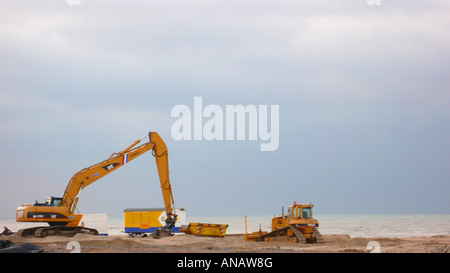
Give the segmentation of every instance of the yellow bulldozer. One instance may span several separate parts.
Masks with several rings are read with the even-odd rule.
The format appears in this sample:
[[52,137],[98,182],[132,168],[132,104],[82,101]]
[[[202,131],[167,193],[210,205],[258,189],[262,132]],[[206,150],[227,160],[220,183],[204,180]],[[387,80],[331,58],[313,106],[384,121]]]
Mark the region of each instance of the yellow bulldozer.
[[313,204],[298,204],[295,203],[289,207],[287,214],[282,213],[281,216],[272,217],[272,231],[270,232],[260,230],[249,234],[246,232],[244,236],[245,240],[250,241],[269,241],[276,240],[281,238],[290,241],[301,243],[318,243],[323,242],[323,238],[318,229],[319,223],[317,219],[312,218],[312,212]]

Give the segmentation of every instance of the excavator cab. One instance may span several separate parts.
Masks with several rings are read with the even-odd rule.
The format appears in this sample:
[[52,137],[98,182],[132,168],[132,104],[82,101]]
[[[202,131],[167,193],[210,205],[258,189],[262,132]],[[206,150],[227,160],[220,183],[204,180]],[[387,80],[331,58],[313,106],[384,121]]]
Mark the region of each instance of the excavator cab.
[[50,206],[55,206],[59,205],[60,201],[61,203],[62,198],[58,197],[56,197],[50,196],[52,197],[47,197],[46,200],[46,204]]
[[32,205],[34,206],[56,206],[61,202],[62,198],[54,197],[47,197],[45,201],[45,203],[40,203],[37,201]]

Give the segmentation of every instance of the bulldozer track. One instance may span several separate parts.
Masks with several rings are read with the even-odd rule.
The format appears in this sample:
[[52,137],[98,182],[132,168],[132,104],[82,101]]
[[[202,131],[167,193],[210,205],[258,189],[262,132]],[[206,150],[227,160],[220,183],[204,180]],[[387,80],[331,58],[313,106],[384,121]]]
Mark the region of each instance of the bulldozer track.
[[290,228],[294,233],[297,238],[298,242],[299,243],[306,243],[306,239],[302,232],[297,228],[293,225],[291,225],[287,228]]
[[260,242],[261,241],[264,241],[265,238],[270,237],[277,236],[285,232],[290,228],[288,227],[284,227],[286,228],[278,229],[269,233],[263,235],[259,237]]
[[282,228],[263,235],[258,238],[259,241],[264,241],[265,238],[279,236],[286,233],[289,229],[292,230],[292,231],[297,239],[297,242],[302,244],[309,243],[321,243],[323,242],[323,238],[317,228],[313,228],[313,234],[315,238],[315,240],[311,239],[308,240],[301,231],[293,225],[289,225],[288,227]]
[[324,241],[324,240],[321,234],[317,228],[314,228],[313,231],[313,235],[314,235],[316,239],[316,243],[323,243]]

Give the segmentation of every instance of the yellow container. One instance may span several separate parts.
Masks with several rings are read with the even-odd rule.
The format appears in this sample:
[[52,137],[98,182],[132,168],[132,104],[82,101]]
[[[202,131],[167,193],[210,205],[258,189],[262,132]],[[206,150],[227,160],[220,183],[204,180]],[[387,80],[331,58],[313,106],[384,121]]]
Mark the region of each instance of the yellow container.
[[[166,215],[165,208],[129,208],[124,210],[125,229],[125,233],[128,233],[129,235],[151,233],[162,227],[167,223],[165,223]],[[175,212],[177,213],[177,221],[176,225],[171,230],[176,233],[180,231],[180,225],[187,222],[185,222],[186,209],[182,208],[175,208]]]
[[224,224],[218,224],[198,223],[189,223],[189,225],[185,225],[180,227],[180,232],[183,232],[187,234],[191,234],[201,236],[223,237],[225,236],[228,225]]

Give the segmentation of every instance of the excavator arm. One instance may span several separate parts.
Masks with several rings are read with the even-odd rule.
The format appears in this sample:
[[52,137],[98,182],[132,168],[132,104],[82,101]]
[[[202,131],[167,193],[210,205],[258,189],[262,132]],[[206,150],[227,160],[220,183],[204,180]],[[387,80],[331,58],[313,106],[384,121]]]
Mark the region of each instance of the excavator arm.
[[169,177],[168,156],[167,148],[164,142],[156,132],[149,132],[149,142],[136,147],[146,136],[135,142],[121,152],[112,154],[110,158],[78,172],[72,177],[65,191],[59,206],[64,206],[68,208],[70,215],[74,213],[78,200],[78,196],[81,190],[108,174],[112,172],[150,150],[152,150],[155,157],[161,185],[167,217],[166,221],[173,225],[176,217],[174,210],[174,201]]
[[177,216],[174,210],[174,202],[169,175],[168,151],[166,146],[164,142],[157,133],[151,132],[149,136],[150,137],[150,141],[153,146],[153,156],[155,157],[158,170],[165,208],[167,217],[165,221],[167,225],[167,227],[172,228],[175,226],[176,218]]

